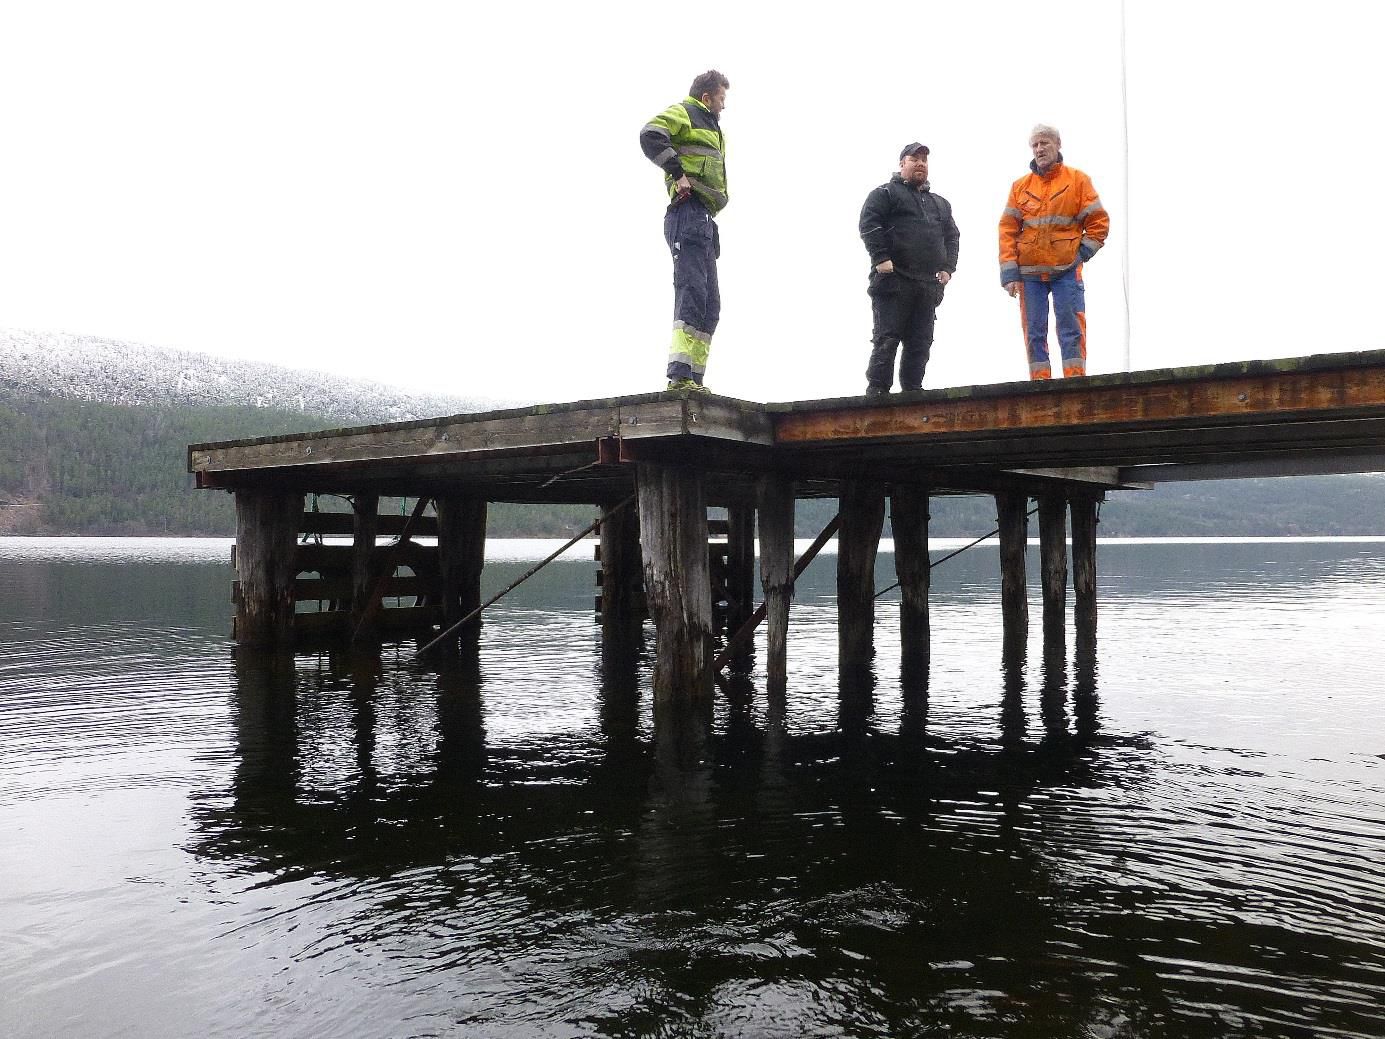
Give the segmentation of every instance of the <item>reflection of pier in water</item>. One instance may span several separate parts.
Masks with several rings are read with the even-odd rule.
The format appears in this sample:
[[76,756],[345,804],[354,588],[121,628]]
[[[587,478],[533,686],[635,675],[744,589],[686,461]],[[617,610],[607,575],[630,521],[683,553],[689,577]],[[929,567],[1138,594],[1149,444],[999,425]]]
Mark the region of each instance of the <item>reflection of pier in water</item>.
[[[428,638],[441,626],[465,644],[475,639],[489,502],[586,502],[606,511],[601,527],[602,633],[613,648],[637,635],[646,605],[656,631],[653,690],[655,714],[711,718],[719,618],[713,610],[713,585],[726,601],[727,635],[752,615],[756,529],[766,625],[766,686],[780,696],[787,682],[786,633],[794,586],[793,541],[795,500],[831,496],[840,500],[836,589],[842,728],[851,733],[871,709],[876,557],[888,501],[900,588],[901,680],[907,690],[926,687],[929,662],[928,501],[939,494],[991,494],[997,501],[1003,641],[1012,657],[1028,642],[1025,559],[1031,499],[1038,515],[1044,643],[1051,651],[1066,646],[1070,527],[1077,655],[1095,653],[1098,506],[1109,490],[1187,479],[1385,469],[1385,351],[903,394],[885,400],[860,398],[764,405],[696,394],[664,393],[191,447],[188,462],[200,486],[235,492],[238,518],[235,639],[244,646],[291,646],[309,636],[359,644],[395,634]],[[303,512],[306,493],[344,495],[351,513]],[[708,551],[708,506],[726,508],[725,543]],[[381,494],[416,498],[410,518],[379,515]],[[298,534],[350,536],[350,544],[299,544]],[[732,670],[745,670],[749,655],[730,654]],[[319,612],[300,612],[304,599],[326,604]],[[437,536],[436,547],[413,540],[419,532]],[[382,608],[402,596],[414,606]]]
[[[519,735],[490,748],[485,730],[486,677],[473,651],[418,669],[363,652],[314,657],[239,653],[235,665],[235,754],[229,789],[211,789],[194,810],[193,853],[230,862],[264,885],[289,885],[272,903],[289,930],[300,913],[327,912],[334,943],[414,951],[435,943],[452,962],[478,940],[503,957],[505,919],[577,963],[592,946],[620,949],[619,970],[657,991],[680,991],[689,983],[687,949],[717,976],[760,987],[781,975],[763,950],[797,946],[830,965],[855,940],[928,948],[930,959],[961,960],[987,948],[1014,964],[1039,961],[1059,935],[1051,896],[1059,860],[1038,846],[1034,805],[1046,789],[1079,790],[1131,779],[1128,764],[1109,777],[1100,763],[1108,745],[1098,736],[1093,678],[1045,672],[1044,735],[1030,738],[1012,712],[1019,688],[1007,688],[995,723],[1008,733],[1000,743],[974,748],[928,732],[922,700],[894,732],[879,731],[866,717],[859,732],[792,733],[782,698],[765,700],[732,682],[727,721],[696,761],[681,761],[667,718],[657,734],[641,725],[640,701],[649,691],[650,657],[638,651],[605,654],[588,680],[601,708],[585,749],[564,761],[544,739]],[[728,931],[716,922],[740,896],[746,939],[714,953]],[[849,880],[851,866],[868,847],[873,865],[870,880]],[[773,888],[783,889],[782,905],[763,901]],[[388,749],[403,744],[413,755],[392,757]],[[407,903],[394,897],[407,880]],[[919,978],[894,979],[917,989]]]
[[[354,652],[316,658],[241,652],[235,662],[236,759],[228,803],[200,809],[199,854],[258,860],[279,870],[336,875],[385,866],[393,870],[463,854],[486,855],[499,825],[510,848],[594,823],[643,836],[671,814],[730,811],[764,825],[808,830],[801,808],[817,788],[842,809],[844,828],[880,815],[908,819],[928,812],[931,801],[975,798],[982,789],[994,791],[1001,804],[1019,804],[1045,785],[1098,786],[1102,779],[1095,661],[1088,657],[1070,675],[1062,654],[1046,657],[1039,677],[1042,735],[1031,737],[1021,701],[1026,680],[1023,659],[1009,659],[997,677],[999,742],[993,747],[959,745],[928,731],[926,689],[906,701],[897,732],[882,731],[864,714],[833,732],[792,733],[781,696],[756,706],[747,677],[732,679],[727,690],[731,705],[724,730],[713,736],[700,723],[684,727],[674,715],[646,732],[640,722],[641,677],[650,666],[643,652],[605,652],[592,681],[600,702],[598,751],[562,761],[542,739],[507,741],[497,757],[487,745],[483,709],[485,682],[476,652],[449,655],[433,668],[383,666],[378,654]],[[399,697],[382,706],[381,682],[396,687]],[[384,753],[381,744],[407,749],[403,756]]]

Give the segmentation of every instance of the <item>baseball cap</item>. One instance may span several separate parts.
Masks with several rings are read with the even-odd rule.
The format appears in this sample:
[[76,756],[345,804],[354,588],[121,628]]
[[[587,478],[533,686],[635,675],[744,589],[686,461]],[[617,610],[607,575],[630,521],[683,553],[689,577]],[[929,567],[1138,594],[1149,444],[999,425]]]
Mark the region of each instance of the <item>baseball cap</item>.
[[900,160],[907,156],[921,152],[925,156],[929,155],[929,148],[921,143],[916,141],[905,146],[901,151],[899,156]]

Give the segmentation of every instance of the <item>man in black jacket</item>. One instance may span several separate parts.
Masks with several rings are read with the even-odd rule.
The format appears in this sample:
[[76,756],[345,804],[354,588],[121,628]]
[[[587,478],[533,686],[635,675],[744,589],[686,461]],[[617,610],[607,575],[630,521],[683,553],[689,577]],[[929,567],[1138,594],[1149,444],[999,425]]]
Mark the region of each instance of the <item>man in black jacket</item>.
[[960,236],[947,200],[931,192],[928,177],[929,148],[915,141],[900,152],[900,172],[868,195],[860,215],[860,233],[873,263],[868,291],[873,305],[873,348],[866,374],[868,396],[886,395],[892,387],[896,350],[903,343],[898,375],[902,390],[920,390],[933,339],[936,307],[941,303],[945,286],[956,269]]

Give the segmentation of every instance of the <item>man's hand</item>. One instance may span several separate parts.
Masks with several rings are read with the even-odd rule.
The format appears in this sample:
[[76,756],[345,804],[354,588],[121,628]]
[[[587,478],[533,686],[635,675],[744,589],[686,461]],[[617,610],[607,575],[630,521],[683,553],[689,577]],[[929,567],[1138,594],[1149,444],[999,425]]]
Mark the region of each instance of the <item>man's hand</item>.
[[1017,296],[1021,287],[1021,283],[1017,281],[1013,281],[1003,285],[1004,288],[1012,298]]
[[692,191],[692,185],[686,173],[678,178],[674,183],[676,184],[679,199],[685,199],[691,195]]
[[894,266],[891,259],[886,259],[875,266],[875,272],[882,274],[889,274],[894,272]]
[[935,276],[939,284],[944,286],[950,282],[952,276],[950,272],[944,271],[938,271]]

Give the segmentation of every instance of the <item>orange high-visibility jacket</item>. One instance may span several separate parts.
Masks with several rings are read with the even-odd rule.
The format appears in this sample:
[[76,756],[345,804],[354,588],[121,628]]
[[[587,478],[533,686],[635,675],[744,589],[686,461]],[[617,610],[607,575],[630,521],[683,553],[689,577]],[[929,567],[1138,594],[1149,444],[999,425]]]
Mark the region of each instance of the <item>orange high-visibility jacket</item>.
[[1060,159],[1045,173],[1032,172],[1014,182],[999,224],[999,258],[1002,285],[1027,278],[1046,280],[1053,275],[1060,274],[1089,259],[1102,247],[1109,232],[1109,218],[1089,177],[1081,171],[1063,164]]

